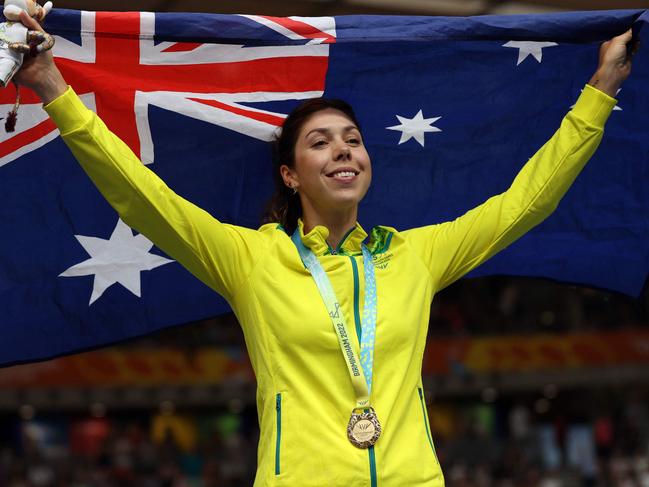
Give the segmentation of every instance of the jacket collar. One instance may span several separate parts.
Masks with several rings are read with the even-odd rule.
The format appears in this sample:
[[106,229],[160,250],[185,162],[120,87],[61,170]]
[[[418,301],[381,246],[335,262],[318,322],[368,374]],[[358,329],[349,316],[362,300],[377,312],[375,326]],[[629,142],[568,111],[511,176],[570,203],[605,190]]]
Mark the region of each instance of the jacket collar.
[[361,253],[361,245],[367,237],[367,234],[358,222],[344,236],[336,249],[332,249],[327,242],[329,235],[329,230],[324,226],[316,226],[310,232],[305,235],[303,221],[299,218],[298,227],[302,242],[317,256],[334,254],[351,255],[356,255]]

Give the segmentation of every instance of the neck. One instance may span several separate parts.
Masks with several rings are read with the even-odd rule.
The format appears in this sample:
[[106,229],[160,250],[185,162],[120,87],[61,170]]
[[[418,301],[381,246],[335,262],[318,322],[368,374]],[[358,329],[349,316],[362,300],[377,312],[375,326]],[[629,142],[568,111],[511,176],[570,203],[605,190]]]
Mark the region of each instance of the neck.
[[348,209],[343,210],[320,212],[310,208],[303,207],[303,214],[302,218],[304,226],[305,235],[317,226],[325,226],[329,231],[329,235],[327,242],[331,248],[336,249],[344,236],[349,230],[355,226],[357,219],[357,205]]

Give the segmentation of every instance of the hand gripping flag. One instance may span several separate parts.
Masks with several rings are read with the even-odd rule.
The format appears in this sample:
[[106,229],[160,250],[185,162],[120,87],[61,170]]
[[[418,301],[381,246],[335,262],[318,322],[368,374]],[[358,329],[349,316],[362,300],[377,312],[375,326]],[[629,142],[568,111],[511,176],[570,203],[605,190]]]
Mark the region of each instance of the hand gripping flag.
[[[268,143],[288,112],[301,100],[324,95],[348,100],[357,110],[374,166],[375,181],[361,208],[360,222],[367,228],[379,223],[403,229],[452,219],[507,188],[522,165],[551,136],[596,68],[599,43],[633,26],[636,37],[647,36],[648,11],[616,11],[525,16],[490,16],[466,18],[365,16],[309,18],[276,18],[268,16],[84,12],[54,9],[45,27],[57,37],[55,53],[60,70],[79,95],[137,154],[177,192],[226,222],[257,228],[264,203],[272,191]],[[228,311],[225,302],[120,220],[73,159],[34,94],[25,90],[16,133],[0,133],[0,364],[42,359],[120,340]],[[540,276],[638,294],[649,268],[649,120],[649,49],[637,54],[632,76],[623,86],[600,148],[552,217],[472,274],[504,274]],[[15,94],[11,88],[0,92],[0,116],[10,110]]]

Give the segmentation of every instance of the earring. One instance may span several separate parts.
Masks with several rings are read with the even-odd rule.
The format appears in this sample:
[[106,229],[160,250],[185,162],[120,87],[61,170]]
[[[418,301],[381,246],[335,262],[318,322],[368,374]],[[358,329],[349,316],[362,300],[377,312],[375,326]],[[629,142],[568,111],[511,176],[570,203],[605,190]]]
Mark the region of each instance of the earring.
[[292,187],[293,193],[293,195],[295,195],[299,192],[298,191],[297,187]]

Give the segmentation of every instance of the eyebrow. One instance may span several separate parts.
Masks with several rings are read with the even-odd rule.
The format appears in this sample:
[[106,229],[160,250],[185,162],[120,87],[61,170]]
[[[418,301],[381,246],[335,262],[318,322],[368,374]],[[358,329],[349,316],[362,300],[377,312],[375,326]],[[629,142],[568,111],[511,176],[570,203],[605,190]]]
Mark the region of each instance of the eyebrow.
[[[313,132],[320,133],[326,135],[327,135],[331,134],[331,130],[327,128],[317,128],[313,129],[305,135],[305,139],[309,137]],[[343,132],[348,132],[352,130],[359,130],[357,126],[353,125],[348,125],[343,128]]]

